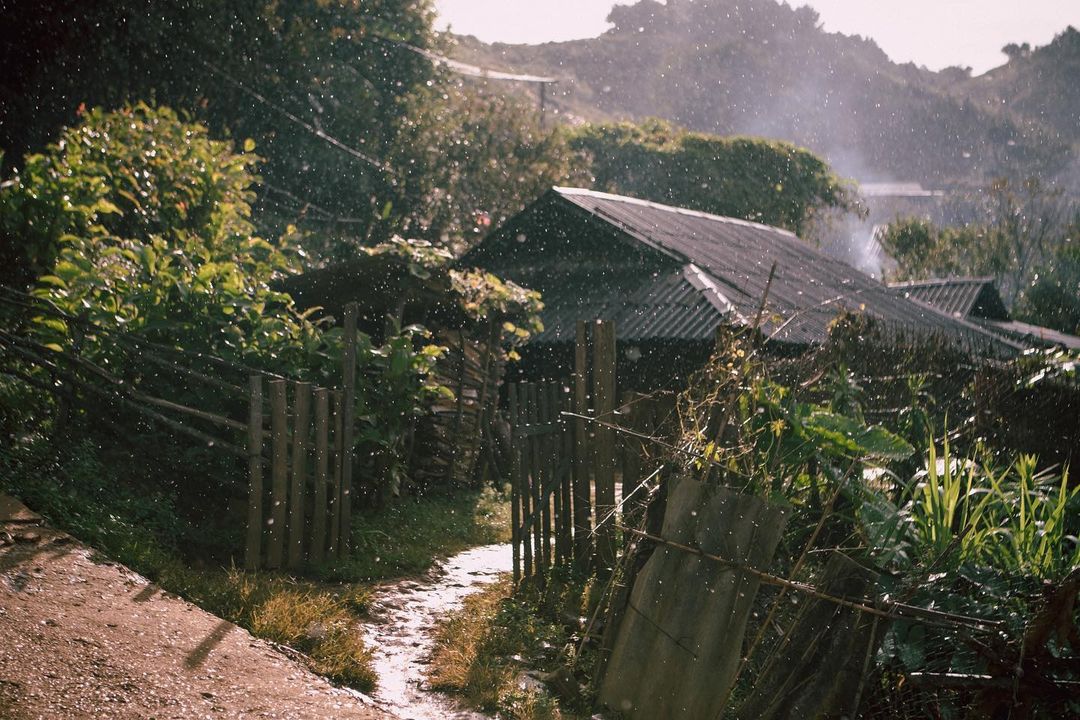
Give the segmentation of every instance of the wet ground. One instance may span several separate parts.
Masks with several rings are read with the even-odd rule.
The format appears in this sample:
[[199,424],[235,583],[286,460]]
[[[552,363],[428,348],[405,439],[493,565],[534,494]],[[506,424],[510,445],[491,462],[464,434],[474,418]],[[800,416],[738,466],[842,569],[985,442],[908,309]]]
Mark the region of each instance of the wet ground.
[[424,577],[397,581],[383,586],[375,596],[372,613],[377,621],[367,626],[364,636],[368,646],[375,649],[374,661],[380,684],[374,696],[380,706],[405,720],[488,720],[488,716],[464,709],[450,696],[428,689],[424,680],[427,661],[433,647],[434,626],[459,608],[464,598],[496,580],[499,575],[510,571],[512,559],[510,544],[474,547],[441,563]]

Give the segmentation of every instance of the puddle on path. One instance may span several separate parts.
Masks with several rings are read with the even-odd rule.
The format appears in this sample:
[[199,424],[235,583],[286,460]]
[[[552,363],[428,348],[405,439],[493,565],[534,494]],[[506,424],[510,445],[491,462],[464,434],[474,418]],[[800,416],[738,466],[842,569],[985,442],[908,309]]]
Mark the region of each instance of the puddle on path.
[[404,720],[488,720],[488,716],[461,708],[453,697],[426,689],[425,677],[426,659],[432,650],[434,625],[460,607],[463,598],[497,579],[498,574],[510,572],[512,559],[510,544],[476,547],[449,558],[424,577],[399,581],[383,586],[375,595],[372,614],[379,620],[365,626],[365,642],[375,650],[374,660],[379,686],[373,696],[380,705]]

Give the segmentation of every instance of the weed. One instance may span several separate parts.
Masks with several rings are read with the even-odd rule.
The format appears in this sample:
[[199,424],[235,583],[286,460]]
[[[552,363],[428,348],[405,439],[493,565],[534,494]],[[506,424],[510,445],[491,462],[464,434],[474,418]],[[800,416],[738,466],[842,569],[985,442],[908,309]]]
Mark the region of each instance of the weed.
[[566,649],[573,641],[572,631],[555,619],[566,612],[573,617],[580,608],[582,587],[566,585],[544,594],[533,591],[514,594],[511,580],[505,578],[466,598],[464,611],[456,614],[439,627],[436,636],[436,645],[429,671],[429,681],[433,687],[461,695],[470,706],[516,720],[567,720],[589,715],[584,700],[571,701],[555,698],[535,683],[526,681],[523,673],[528,667],[550,670],[570,662]]

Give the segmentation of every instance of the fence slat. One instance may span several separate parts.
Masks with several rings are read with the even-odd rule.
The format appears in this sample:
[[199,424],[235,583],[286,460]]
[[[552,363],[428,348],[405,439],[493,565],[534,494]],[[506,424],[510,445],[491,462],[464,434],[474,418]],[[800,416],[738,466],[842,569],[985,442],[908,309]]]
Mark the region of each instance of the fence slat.
[[294,404],[289,515],[288,544],[288,565],[292,570],[303,566],[306,534],[305,519],[305,500],[307,480],[307,461],[311,421],[310,410],[312,391],[312,384],[308,382],[295,382],[294,387]]
[[[562,506],[561,511],[562,525],[560,535],[563,541],[563,562],[567,565],[571,565],[574,560],[573,517],[573,503],[572,470],[570,461],[574,454],[574,441],[570,423],[560,414],[559,418],[562,424],[562,428],[558,434],[561,442],[560,475],[560,483],[562,490]],[[558,391],[558,411],[570,410],[570,401],[569,388],[560,384]]]
[[[551,549],[552,526],[551,509],[551,441],[550,434],[545,433],[537,438],[539,461],[537,469],[538,475],[535,481],[538,486],[541,511],[541,551],[542,563],[545,573],[552,566]],[[537,421],[547,424],[550,420],[550,396],[548,383],[537,384]]]
[[577,326],[573,396],[573,411],[578,417],[574,418],[572,426],[574,447],[573,456],[573,471],[575,560],[579,570],[584,570],[592,555],[592,541],[590,483],[590,469],[588,449],[588,429],[584,417],[588,412],[588,346],[587,327],[585,321],[578,321]]
[[520,445],[518,440],[513,433],[519,425],[517,389],[516,384],[510,384],[508,388],[508,403],[509,421],[511,425],[511,467],[510,471],[511,491],[511,524],[513,568],[513,581],[516,587],[521,581],[521,521],[520,494],[521,460]]
[[248,455],[249,493],[245,555],[245,570],[258,570],[261,561],[262,543],[262,535],[264,526],[263,511],[262,440],[262,376],[254,373],[249,378]]
[[[532,508],[532,532],[534,559],[534,569],[536,578],[542,578],[547,569],[544,561],[546,557],[542,545],[542,526],[540,468],[541,468],[540,437],[532,434],[529,438],[531,471],[529,477]],[[535,383],[527,383],[528,411],[528,421],[531,425],[539,422],[537,388]]]
[[[613,568],[615,557],[615,526],[613,514],[615,507],[614,476],[615,453],[614,432],[610,427],[598,424],[594,430],[595,438],[594,472],[596,484],[596,524],[598,572],[604,576]],[[594,326],[593,351],[593,377],[595,417],[610,423],[613,419],[615,404],[615,324],[610,321],[597,321]]]
[[284,545],[287,510],[288,473],[287,402],[285,380],[276,379],[269,383],[271,407],[272,462],[271,479],[271,515],[268,534],[268,553],[266,566],[271,569],[281,568]]
[[[518,449],[520,470],[519,471],[519,486],[521,506],[521,539],[523,546],[523,577],[527,579],[532,577],[534,573],[531,514],[531,498],[530,479],[532,467],[532,459],[529,440],[525,438],[519,440],[515,437],[514,444]],[[518,414],[515,420],[517,428],[527,423],[528,411],[528,394],[524,384],[517,384],[515,388],[518,400]]]
[[334,391],[332,395],[332,404],[334,443],[334,461],[333,482],[329,493],[331,509],[330,516],[330,527],[327,552],[329,557],[338,557],[339,553],[342,497],[341,490],[344,459],[343,430],[343,397],[341,391]]
[[329,398],[327,388],[317,388],[314,393],[315,419],[315,467],[312,515],[312,531],[309,550],[309,558],[312,564],[318,564],[323,561],[325,552],[328,509],[327,503],[328,487],[329,449],[328,435],[329,419]]
[[351,519],[353,484],[353,464],[354,458],[353,443],[357,339],[357,327],[358,305],[353,302],[345,305],[344,322],[343,383],[343,410],[342,414],[343,430],[343,454],[340,501],[341,509],[340,534],[338,542],[338,555],[342,556],[348,553],[351,545]]
[[[634,492],[637,488],[641,477],[641,465],[642,443],[637,437],[623,434],[621,438],[622,470],[621,499],[624,503],[624,512],[626,508],[625,502]],[[619,421],[620,425],[634,431],[641,431],[642,401],[634,392],[627,391],[622,394],[622,406],[623,414]]]

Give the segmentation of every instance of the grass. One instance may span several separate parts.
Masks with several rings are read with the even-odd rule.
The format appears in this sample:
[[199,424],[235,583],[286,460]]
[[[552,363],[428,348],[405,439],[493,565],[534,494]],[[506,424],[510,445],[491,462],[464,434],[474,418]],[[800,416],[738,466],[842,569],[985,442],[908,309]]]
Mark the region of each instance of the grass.
[[352,532],[353,549],[347,559],[319,568],[318,575],[323,580],[337,582],[370,582],[422,573],[431,567],[435,560],[475,546],[510,541],[509,505],[506,497],[490,488],[481,491],[469,490],[456,491],[452,494],[434,493],[418,498],[404,498],[379,512],[364,514],[354,521]]
[[492,490],[435,495],[401,501],[380,513],[357,517],[353,527],[353,551],[345,561],[319,568],[309,580],[280,573],[251,573],[228,567],[207,567],[185,558],[178,548],[190,545],[187,536],[203,531],[190,526],[178,515],[168,494],[133,487],[118,470],[98,460],[94,446],[81,445],[62,459],[32,449],[19,453],[0,449],[0,489],[15,495],[42,514],[53,526],[67,531],[102,554],[135,570],[167,591],[182,596],[202,608],[249,630],[255,636],[289,646],[303,654],[310,669],[339,683],[370,693],[377,681],[359,627],[371,598],[370,582],[426,571],[437,558],[477,545],[509,540],[509,509],[505,498]]
[[456,613],[438,627],[428,679],[433,688],[459,695],[470,707],[514,720],[570,720],[590,717],[587,698],[557,698],[545,690],[522,682],[522,673],[529,668],[547,671],[572,664],[583,670],[587,662],[571,663],[576,628],[569,628],[557,619],[565,615],[575,616],[580,612],[582,591],[577,585],[554,585],[555,590],[544,594],[529,591],[514,595],[512,580],[505,578],[466,598],[462,612]]

